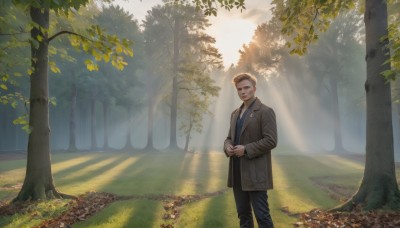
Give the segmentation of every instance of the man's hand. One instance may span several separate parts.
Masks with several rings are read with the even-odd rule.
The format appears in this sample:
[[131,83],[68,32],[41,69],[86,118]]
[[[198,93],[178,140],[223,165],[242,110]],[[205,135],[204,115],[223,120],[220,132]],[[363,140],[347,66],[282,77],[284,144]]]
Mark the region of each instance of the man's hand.
[[235,156],[234,149],[235,147],[231,145],[228,145],[226,149],[226,151],[229,157],[233,156],[234,154]]
[[237,157],[241,157],[244,156],[245,148],[245,146],[243,145],[238,145],[233,148],[233,152]]

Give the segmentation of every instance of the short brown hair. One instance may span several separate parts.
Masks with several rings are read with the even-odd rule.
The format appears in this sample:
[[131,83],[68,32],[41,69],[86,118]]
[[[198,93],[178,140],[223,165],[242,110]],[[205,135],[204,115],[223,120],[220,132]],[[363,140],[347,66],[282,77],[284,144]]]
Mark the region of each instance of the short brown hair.
[[240,82],[244,80],[248,80],[254,85],[252,86],[256,86],[257,80],[258,79],[249,73],[241,73],[236,75],[235,75],[232,80],[232,82],[236,85]]

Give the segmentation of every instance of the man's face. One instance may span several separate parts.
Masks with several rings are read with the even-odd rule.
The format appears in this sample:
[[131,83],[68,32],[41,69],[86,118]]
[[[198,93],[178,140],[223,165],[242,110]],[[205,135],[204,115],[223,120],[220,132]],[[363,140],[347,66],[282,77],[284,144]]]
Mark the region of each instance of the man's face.
[[251,100],[255,97],[256,87],[248,80],[243,80],[236,84],[236,88],[238,93],[239,98],[243,101],[247,101]]

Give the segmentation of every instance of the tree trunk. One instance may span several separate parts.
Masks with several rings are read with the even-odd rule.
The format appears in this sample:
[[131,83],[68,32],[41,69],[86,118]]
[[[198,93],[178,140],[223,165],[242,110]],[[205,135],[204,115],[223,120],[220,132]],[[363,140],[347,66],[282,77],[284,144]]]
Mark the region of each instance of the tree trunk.
[[189,146],[191,135],[192,125],[193,127],[192,122],[192,120],[190,120],[189,127],[186,137],[185,145],[184,150],[185,152],[189,152],[188,148]]
[[395,123],[392,125],[395,127],[394,131],[398,134],[394,134],[396,138],[395,138],[394,142],[395,142],[394,148],[395,146],[395,161],[396,161],[400,160],[400,81],[398,77],[397,79],[394,83],[393,88],[394,86],[394,90],[395,95],[393,100],[395,101],[393,102],[394,108],[394,119]]
[[96,109],[95,105],[96,101],[96,91],[92,90],[91,95],[91,101],[90,99],[91,105],[91,142],[91,148],[92,150],[96,150],[97,148],[96,123]]
[[332,104],[332,106],[334,134],[334,145],[333,152],[342,153],[346,152],[346,151],[343,146],[342,138],[341,125],[340,117],[339,102],[338,95],[337,80],[336,76],[332,75],[331,74],[329,78],[331,90]]
[[150,79],[153,77],[146,77],[148,78],[147,83],[147,89],[148,109],[148,115],[147,113],[148,119],[148,124],[147,129],[148,127],[147,136],[147,144],[144,150],[149,151],[155,150],[154,149],[153,137],[154,117],[154,98],[155,100],[153,93],[155,92],[153,86],[154,80]]
[[[393,103],[394,107],[393,113],[394,119],[393,125],[394,129],[394,137],[395,161],[396,161],[400,160],[400,104],[398,103]],[[398,78],[397,81],[399,81]]]
[[73,83],[71,87],[71,92],[70,103],[71,101],[70,107],[70,111],[69,130],[70,128],[69,135],[69,146],[68,151],[74,152],[72,151],[77,151],[76,142],[76,117],[77,97],[77,87],[75,83]]
[[[7,138],[7,134],[4,133],[7,132],[7,125],[8,119],[6,118],[7,114],[7,107],[5,108],[0,109],[0,116],[2,117],[0,121],[0,136],[2,139],[6,139]],[[6,146],[4,145],[7,140],[0,140],[0,150],[5,150]]]
[[[17,127],[15,124],[12,124],[10,132],[11,140],[10,138],[11,144],[11,148],[14,150],[18,150],[18,146]],[[17,110],[14,107],[11,112],[14,119],[15,118],[16,118],[18,114]]]
[[[398,117],[394,120],[397,121],[397,126],[400,126],[400,103],[396,103],[397,110],[396,117]],[[395,141],[399,144],[400,147],[400,128],[398,130],[399,134],[399,138]],[[399,81],[400,83],[400,79],[396,79]]]
[[[26,176],[22,187],[18,195],[13,201],[20,201],[46,199],[55,197],[62,198],[63,194],[58,193],[55,187],[51,169],[50,146],[49,106],[48,91],[48,48],[47,33],[42,33],[38,27],[34,26],[31,30],[31,64],[33,71],[30,77],[30,101],[29,124],[32,131],[29,135],[27,158]],[[49,8],[38,8],[30,7],[30,15],[33,22],[46,30],[49,28]],[[43,38],[41,42],[38,37]]]
[[176,134],[177,135],[176,129],[177,121],[177,110],[178,88],[178,75],[179,53],[179,27],[180,27],[179,23],[179,18],[177,17],[175,18],[174,31],[174,46],[173,67],[173,75],[174,75],[172,83],[173,83],[172,87],[171,104],[171,114],[170,119],[171,117],[170,136],[170,143],[169,148],[173,150],[178,149],[177,140]]
[[104,135],[104,141],[103,150],[105,151],[110,150],[110,148],[108,142],[108,131],[109,133],[108,124],[108,108],[109,106],[107,102],[103,102],[103,111]]
[[127,135],[126,142],[124,149],[132,151],[133,149],[133,147],[131,141],[131,127],[133,124],[132,111],[132,107],[128,107],[127,109],[128,113],[128,119],[127,132],[126,137]]
[[390,84],[381,76],[381,72],[390,69],[390,64],[384,64],[385,60],[389,58],[388,54],[388,50],[383,48],[387,45],[387,40],[381,42],[379,38],[387,36],[387,8],[386,1],[376,0],[366,0],[364,20],[366,31],[366,42],[367,80],[365,84],[366,95],[367,113],[366,160],[363,179],[358,191],[351,199],[339,208],[341,210],[352,210],[355,205],[361,205],[365,210],[369,210],[383,208],[400,209],[400,194],[396,179],[394,157],[392,119],[391,94]]

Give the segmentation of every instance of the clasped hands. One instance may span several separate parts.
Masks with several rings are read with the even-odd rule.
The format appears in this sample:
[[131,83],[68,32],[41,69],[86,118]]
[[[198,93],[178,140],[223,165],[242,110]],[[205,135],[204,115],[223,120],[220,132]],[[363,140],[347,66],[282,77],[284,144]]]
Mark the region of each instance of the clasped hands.
[[226,149],[227,154],[231,157],[231,156],[242,157],[244,154],[245,150],[245,146],[243,145],[238,145],[234,146],[232,145],[228,145]]

